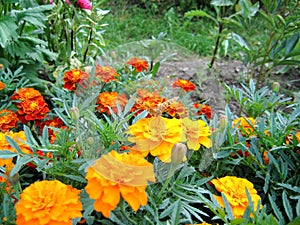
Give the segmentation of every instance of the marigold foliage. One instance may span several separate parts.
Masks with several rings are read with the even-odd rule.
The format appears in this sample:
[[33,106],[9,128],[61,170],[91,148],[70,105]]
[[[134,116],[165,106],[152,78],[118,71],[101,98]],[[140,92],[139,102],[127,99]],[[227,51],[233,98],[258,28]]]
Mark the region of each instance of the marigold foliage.
[[155,182],[155,178],[153,170],[153,165],[147,161],[140,155],[136,155],[128,153],[123,153],[121,154],[114,150],[95,161],[93,165],[89,167],[86,176],[88,183],[85,189],[91,198],[96,200],[94,204],[94,209],[97,211],[102,213],[105,217],[109,218],[110,212],[116,208],[120,200],[120,196],[131,206],[134,211],[137,211],[141,206],[145,206],[148,200],[146,192],[148,181]]
[[[254,204],[254,208],[256,209],[259,201],[260,201],[260,196],[258,195],[256,190],[251,182],[244,178],[240,178],[233,176],[227,176],[222,178],[214,179],[211,181],[214,185],[217,191],[223,193],[228,201],[230,206],[231,206],[232,212],[235,217],[235,218],[239,218],[243,217],[245,211],[249,204],[247,195],[246,190],[247,189],[250,194],[252,200]],[[221,207],[225,208],[224,202],[221,196],[215,196],[217,195],[214,196],[218,202],[221,206]]]
[[78,190],[57,180],[49,181],[45,180],[43,181],[39,181],[32,184],[28,187],[24,189],[20,196],[20,200],[16,206],[16,213],[17,217],[16,224],[19,225],[29,224],[36,225],[71,225],[72,223],[71,219],[74,218],[81,217],[82,204],[79,200],[80,189]]

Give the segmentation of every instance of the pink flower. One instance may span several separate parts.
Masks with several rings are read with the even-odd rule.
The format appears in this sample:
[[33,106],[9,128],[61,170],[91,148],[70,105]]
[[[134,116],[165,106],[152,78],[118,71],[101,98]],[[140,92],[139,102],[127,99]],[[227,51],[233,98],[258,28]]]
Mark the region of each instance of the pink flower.
[[89,0],[78,0],[77,2],[78,6],[82,8],[83,9],[91,10],[92,8],[92,6]]
[[70,1],[68,0],[64,1],[67,3],[65,4],[71,5]]

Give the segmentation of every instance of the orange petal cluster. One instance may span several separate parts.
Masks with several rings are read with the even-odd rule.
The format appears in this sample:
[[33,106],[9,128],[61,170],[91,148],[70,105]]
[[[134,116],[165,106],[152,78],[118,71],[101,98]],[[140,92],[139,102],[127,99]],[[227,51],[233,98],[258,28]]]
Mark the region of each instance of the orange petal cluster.
[[3,82],[0,81],[0,91],[4,89],[6,86]]
[[44,122],[39,124],[41,131],[45,126],[49,127],[48,129],[48,133],[51,145],[52,143],[53,145],[56,139],[56,135],[53,129],[50,128],[53,127],[58,128],[65,129],[67,128],[64,123],[59,117],[56,117],[52,119],[49,119],[45,121]]
[[96,200],[94,204],[94,209],[97,211],[102,213],[105,217],[109,218],[110,212],[116,208],[120,200],[120,196],[131,206],[134,211],[137,211],[141,206],[145,206],[148,200],[146,192],[148,181],[155,182],[155,178],[153,165],[146,160],[140,155],[136,155],[128,153],[119,153],[114,150],[95,161],[93,165],[89,167],[86,176],[88,183],[85,189],[91,198]]
[[101,93],[100,93],[97,99],[96,105],[96,110],[97,110],[101,113],[108,113],[109,115],[111,114],[109,108],[111,108],[114,113],[117,113],[118,111],[117,104],[119,104],[120,108],[123,110],[128,101],[125,94],[120,94],[116,92],[103,92]]
[[22,123],[26,124],[29,121],[40,120],[44,118],[47,114],[49,111],[48,105],[45,101],[43,97],[40,93],[40,92],[32,88],[22,88],[18,90],[17,90],[11,98],[13,100],[19,100],[15,103],[18,109],[17,114],[18,112],[18,116]]
[[256,124],[255,119],[251,117],[239,117],[233,121],[233,125],[234,127],[237,126],[239,127],[243,135],[248,135],[254,132],[254,128]]
[[196,114],[199,115],[205,115],[208,119],[212,119],[212,110],[210,106],[208,105],[198,103],[194,103],[193,106],[193,107],[197,109],[197,110]]
[[96,66],[95,77],[96,78],[98,78],[103,82],[107,83],[111,81],[116,81],[117,79],[115,78],[119,76],[119,75],[115,69],[111,67],[107,66],[101,66],[97,64]]
[[[26,142],[26,136],[24,131],[16,132],[9,131],[11,132],[9,132],[4,133],[0,132],[0,150],[7,150],[12,152],[16,152],[16,151],[7,141],[5,137],[7,136],[14,140],[18,145],[22,152],[29,154],[33,153],[29,146],[23,143],[24,142]],[[0,166],[11,164],[13,159],[12,158],[6,159],[1,159],[0,157]]]
[[147,71],[148,69],[148,62],[145,60],[138,58],[133,58],[129,59],[126,63],[127,65],[131,65],[135,70],[137,72],[142,72],[143,70]]
[[182,89],[186,92],[192,91],[196,90],[196,88],[195,84],[188,80],[180,79],[178,79],[172,83],[172,87],[178,87]]
[[[214,179],[211,181],[214,185],[217,191],[223,193],[228,201],[229,205],[231,206],[232,212],[235,217],[235,218],[239,218],[243,217],[245,211],[248,206],[249,202],[248,201],[246,190],[247,189],[250,194],[252,200],[254,204],[254,209],[256,209],[259,201],[260,200],[260,196],[258,195],[256,190],[251,182],[244,178],[240,178],[233,176],[227,176],[222,178]],[[222,196],[214,196],[218,202],[221,206],[221,207],[225,208],[224,202],[222,198]]]
[[63,77],[64,85],[63,87],[68,90],[71,91],[72,91],[76,90],[77,86],[75,85],[79,84],[83,86],[85,86],[85,81],[86,83],[90,75],[81,70],[77,69],[73,69],[65,72]]
[[11,128],[15,128],[17,123],[19,120],[17,115],[14,111],[7,109],[2,109],[4,110],[0,110],[0,131],[3,132],[9,131]]
[[78,190],[57,180],[47,181],[49,180],[45,180],[36,182],[24,189],[20,196],[20,201],[16,205],[16,213],[17,217],[16,224],[19,225],[29,224],[48,225],[71,225],[73,218],[81,217],[82,204],[79,200],[80,189]]

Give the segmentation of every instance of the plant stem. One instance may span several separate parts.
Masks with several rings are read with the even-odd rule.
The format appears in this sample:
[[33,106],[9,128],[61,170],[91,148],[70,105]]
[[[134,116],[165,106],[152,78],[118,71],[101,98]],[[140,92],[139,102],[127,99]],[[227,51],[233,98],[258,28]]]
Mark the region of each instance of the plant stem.
[[84,63],[86,60],[86,59],[89,48],[91,42],[93,30],[92,32],[92,26],[90,29],[89,39],[88,42],[87,47],[84,54],[83,61]]
[[212,68],[215,60],[216,58],[217,53],[219,48],[220,42],[221,34],[223,30],[223,25],[220,21],[218,25],[219,25],[219,27],[218,36],[216,41],[214,50],[213,55],[213,57],[209,65],[209,68]]

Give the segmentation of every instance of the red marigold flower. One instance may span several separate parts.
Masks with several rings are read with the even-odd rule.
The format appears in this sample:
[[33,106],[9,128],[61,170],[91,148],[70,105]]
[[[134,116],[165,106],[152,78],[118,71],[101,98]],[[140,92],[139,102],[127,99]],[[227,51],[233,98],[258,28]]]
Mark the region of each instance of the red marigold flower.
[[103,92],[99,94],[97,103],[95,104],[98,105],[95,110],[97,110],[101,113],[108,113],[109,115],[111,114],[109,108],[111,108],[113,112],[117,113],[118,111],[117,104],[119,104],[120,108],[123,110],[128,101],[125,94],[120,94],[116,92]]
[[16,113],[14,111],[6,109],[2,109],[4,110],[0,110],[0,131],[5,132],[10,130],[8,129],[15,128],[18,121],[19,120]]
[[100,78],[101,81],[107,83],[111,81],[115,81],[117,80],[116,77],[119,76],[119,75],[115,69],[111,67],[107,66],[101,66],[97,64],[96,67],[95,76],[96,78]]
[[205,105],[204,103],[204,105],[199,103],[194,103],[193,106],[195,108],[198,110],[197,113],[197,115],[205,115],[208,119],[212,119],[212,110],[210,106],[209,105]]
[[47,120],[42,123],[39,124],[40,130],[43,130],[45,125],[46,126],[49,127],[48,129],[48,133],[51,145],[52,143],[53,145],[56,139],[56,135],[53,129],[50,128],[51,127],[59,128],[64,129],[66,129],[67,128],[64,123],[59,117],[55,117],[55,118]]
[[88,74],[83,71],[82,71],[78,69],[72,69],[74,70],[70,70],[64,73],[63,81],[65,82],[63,87],[66,89],[71,91],[76,90],[76,84],[79,84],[83,82],[88,80],[89,76]]
[[72,224],[72,219],[83,216],[81,215],[82,208],[82,204],[79,199],[80,190],[78,190],[57,180],[53,180],[49,181],[45,180],[43,181],[38,181],[32,184],[23,190],[20,196],[20,201],[16,205],[16,213],[17,217],[16,224],[19,225],[30,224],[49,225],[51,224],[68,225]]
[[0,81],[0,91],[4,89],[6,86],[3,82]]
[[196,88],[195,84],[188,80],[181,79],[177,79],[179,80],[174,81],[172,85],[172,87],[179,87],[181,88],[186,92],[192,91],[196,89]]
[[138,58],[130,58],[132,59],[128,59],[130,60],[125,63],[129,65],[130,65],[138,72],[142,72],[143,70],[147,71],[148,69],[148,62],[145,60]]
[[13,100],[19,100],[19,102],[16,102],[16,106],[18,107],[18,111],[17,111],[20,121],[25,124],[29,121],[40,120],[44,118],[49,110],[48,106],[40,92],[32,88],[23,88],[21,89],[20,89],[16,92],[14,94],[11,98]]

